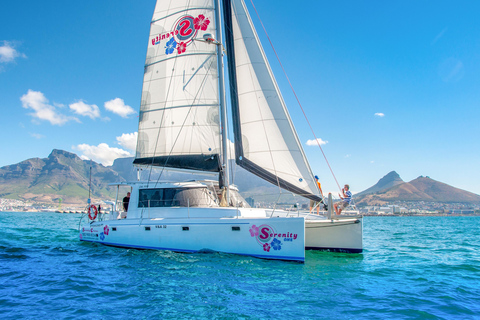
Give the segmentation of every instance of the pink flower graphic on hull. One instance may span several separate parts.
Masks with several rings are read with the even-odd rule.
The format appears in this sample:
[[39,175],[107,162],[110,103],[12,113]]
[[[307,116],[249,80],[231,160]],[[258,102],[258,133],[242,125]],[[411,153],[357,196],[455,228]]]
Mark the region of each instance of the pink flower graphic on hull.
[[107,224],[104,228],[104,234],[107,235],[109,234],[109,228]]
[[186,44],[183,42],[182,42],[178,44],[177,50],[178,54],[180,54],[186,51]]
[[265,251],[269,252],[271,247],[269,243],[265,243],[263,246],[264,251]]
[[208,18],[205,18],[205,16],[201,14],[196,18],[194,20],[194,26],[196,30],[202,29],[200,30],[206,31],[208,26],[210,22]]
[[252,237],[258,236],[259,234],[259,227],[255,226],[257,225],[252,225],[252,226],[249,230]]

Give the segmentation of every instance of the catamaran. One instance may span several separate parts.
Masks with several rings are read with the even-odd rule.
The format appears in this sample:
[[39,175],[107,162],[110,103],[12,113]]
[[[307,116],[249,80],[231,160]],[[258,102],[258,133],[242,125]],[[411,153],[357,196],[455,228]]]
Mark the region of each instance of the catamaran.
[[[79,223],[80,240],[100,243],[117,247],[168,250],[179,252],[213,251],[273,259],[305,261],[305,250],[327,250],[358,253],[362,251],[362,220],[361,216],[341,217],[332,215],[331,199],[328,214],[322,215],[271,208],[253,208],[244,200],[236,187],[230,183],[229,145],[227,107],[233,120],[233,139],[236,165],[290,193],[316,201],[322,200],[318,187],[255,29],[243,0],[184,0],[166,1],[158,0],[152,18],[145,65],[139,120],[137,147],[134,165],[143,169],[154,167],[192,172],[206,172],[218,176],[218,180],[167,181],[153,180],[117,183],[117,199],[110,214],[98,214],[94,204],[89,207],[88,222],[84,219]],[[121,204],[119,193],[126,186],[131,193],[126,211]],[[228,72],[230,102],[227,106],[224,74]],[[228,63],[224,69],[224,58]]]

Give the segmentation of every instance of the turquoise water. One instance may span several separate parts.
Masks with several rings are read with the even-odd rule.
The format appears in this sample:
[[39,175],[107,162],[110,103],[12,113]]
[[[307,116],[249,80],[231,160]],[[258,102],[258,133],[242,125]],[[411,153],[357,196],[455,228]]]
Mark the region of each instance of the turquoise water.
[[32,318],[85,319],[190,318],[225,319],[480,319],[480,217],[364,217],[364,254],[327,253],[307,251],[305,264],[265,260],[219,253],[183,254],[160,251],[118,249],[78,241],[78,228],[79,214],[15,213],[1,212],[0,217],[0,319]]

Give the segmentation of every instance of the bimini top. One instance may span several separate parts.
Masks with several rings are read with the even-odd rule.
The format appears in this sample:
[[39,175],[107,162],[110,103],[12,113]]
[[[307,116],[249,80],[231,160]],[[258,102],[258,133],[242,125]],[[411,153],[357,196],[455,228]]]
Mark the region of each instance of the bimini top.
[[141,188],[153,188],[157,189],[170,188],[194,188],[207,187],[207,183],[202,183],[198,181],[175,182],[171,181],[147,182],[149,181],[137,181],[133,182],[125,182],[111,183],[107,186],[127,186]]

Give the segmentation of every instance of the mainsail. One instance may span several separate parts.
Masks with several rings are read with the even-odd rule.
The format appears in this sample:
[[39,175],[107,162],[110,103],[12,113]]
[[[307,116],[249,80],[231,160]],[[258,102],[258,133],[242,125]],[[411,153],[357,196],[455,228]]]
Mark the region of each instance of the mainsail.
[[260,177],[287,190],[314,200],[320,200],[318,188],[293,125],[278,87],[243,0],[224,0],[225,29],[228,57],[232,104],[236,160],[237,164]]
[[134,163],[140,165],[153,165],[205,171],[219,171],[222,166],[219,162],[220,144],[218,74],[216,47],[203,41],[204,34],[216,34],[216,26],[213,0],[176,0],[157,2],[152,21],[145,65],[143,86],[139,120],[137,148]]

